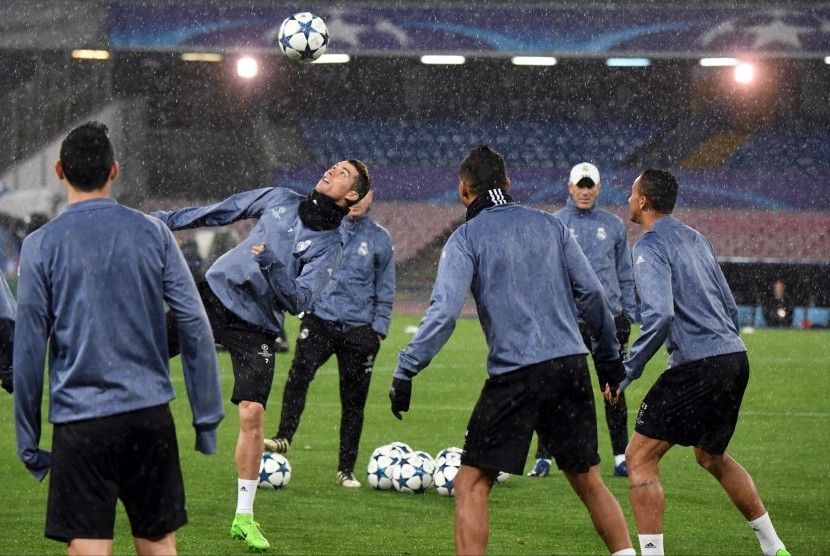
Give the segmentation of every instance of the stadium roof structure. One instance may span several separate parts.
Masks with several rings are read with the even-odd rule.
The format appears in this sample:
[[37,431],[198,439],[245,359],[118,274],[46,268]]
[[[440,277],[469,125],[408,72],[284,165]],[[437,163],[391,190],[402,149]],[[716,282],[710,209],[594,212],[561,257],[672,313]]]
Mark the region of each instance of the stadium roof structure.
[[[575,2],[561,3],[526,1],[519,3],[491,0],[483,2],[413,2],[401,0],[394,2],[341,1],[337,3],[312,2],[302,7],[325,18],[331,35],[330,52],[357,55],[408,56],[446,52],[480,56],[541,55],[585,57],[616,56],[687,57],[728,55],[823,58],[830,53],[830,2],[790,2],[760,3],[749,0],[725,3],[663,2],[643,0]],[[4,26],[0,49],[40,49],[99,48],[104,50],[199,51],[275,51],[278,26],[290,11],[283,3],[271,1],[192,1],[102,0],[37,2],[17,0],[0,5]]]

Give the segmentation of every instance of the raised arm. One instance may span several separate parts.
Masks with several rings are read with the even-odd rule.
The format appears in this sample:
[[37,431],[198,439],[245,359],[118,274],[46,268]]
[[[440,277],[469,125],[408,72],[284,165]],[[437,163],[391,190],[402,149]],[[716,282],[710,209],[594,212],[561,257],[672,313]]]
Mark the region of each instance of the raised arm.
[[281,188],[264,188],[236,194],[216,204],[202,207],[192,207],[169,211],[156,211],[150,215],[161,220],[172,230],[177,230],[204,227],[214,227],[228,225],[240,220],[260,217],[272,201],[274,197],[284,193]]

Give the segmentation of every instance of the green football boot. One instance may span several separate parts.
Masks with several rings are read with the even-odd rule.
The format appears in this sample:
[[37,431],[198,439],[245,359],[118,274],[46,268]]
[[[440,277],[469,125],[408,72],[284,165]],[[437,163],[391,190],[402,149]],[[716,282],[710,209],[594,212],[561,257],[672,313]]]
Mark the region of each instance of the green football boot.
[[231,536],[234,539],[244,540],[251,551],[264,552],[270,547],[270,543],[265,538],[258,522],[254,521],[252,514],[241,514],[237,513],[230,530]]

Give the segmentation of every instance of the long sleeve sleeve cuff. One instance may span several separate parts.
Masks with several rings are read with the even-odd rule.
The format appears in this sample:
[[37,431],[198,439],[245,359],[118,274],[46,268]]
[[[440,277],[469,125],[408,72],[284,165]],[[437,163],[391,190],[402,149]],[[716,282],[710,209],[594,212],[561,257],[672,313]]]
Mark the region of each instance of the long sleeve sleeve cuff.
[[196,434],[195,450],[207,455],[212,455],[216,454],[218,441],[217,436],[217,429],[215,427],[209,430],[199,430],[197,427]]
[[624,391],[627,387],[627,386],[631,384],[632,380],[630,377],[626,376],[620,383],[618,387],[622,391]]
[[36,450],[33,452],[29,452],[23,461],[24,464],[31,474],[39,481],[43,481],[47,474],[51,466],[51,452],[40,450]]

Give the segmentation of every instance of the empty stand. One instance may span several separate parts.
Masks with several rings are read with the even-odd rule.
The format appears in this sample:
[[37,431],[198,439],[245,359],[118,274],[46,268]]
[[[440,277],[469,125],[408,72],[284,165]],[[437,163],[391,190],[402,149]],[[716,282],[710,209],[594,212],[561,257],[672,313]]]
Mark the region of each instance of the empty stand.
[[725,167],[738,170],[783,169],[812,174],[830,172],[830,131],[825,122],[815,122],[800,118],[790,119],[778,119],[762,127],[755,136],[736,152],[734,156],[726,162]]
[[661,131],[661,124],[653,123],[608,121],[576,123],[547,123],[527,121],[495,122],[446,122],[411,120],[375,120],[352,122],[341,120],[302,119],[301,128],[317,164],[328,164],[347,152],[373,166],[428,167],[457,165],[470,148],[481,143],[487,143],[503,153],[510,167],[549,168],[570,168],[576,161],[589,160],[603,168],[612,169],[620,168]]

